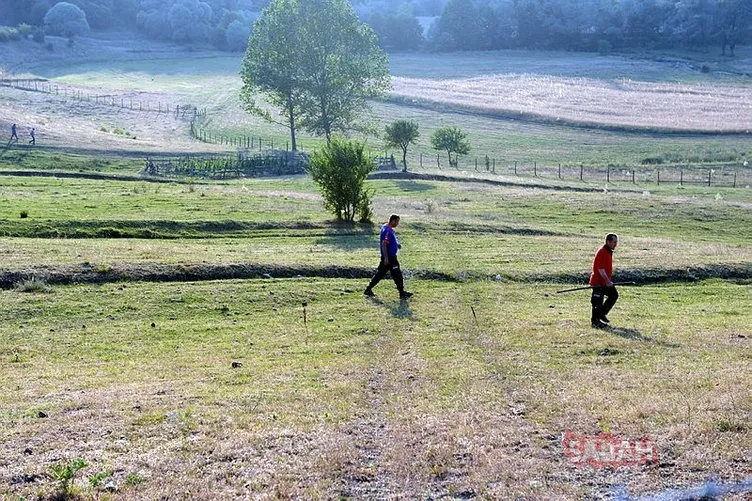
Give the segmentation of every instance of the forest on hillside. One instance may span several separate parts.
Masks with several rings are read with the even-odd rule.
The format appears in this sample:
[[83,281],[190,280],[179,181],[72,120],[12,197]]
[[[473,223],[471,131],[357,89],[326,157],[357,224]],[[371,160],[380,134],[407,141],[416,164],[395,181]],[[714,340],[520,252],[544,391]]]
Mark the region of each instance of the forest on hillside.
[[[724,54],[733,55],[737,46],[752,43],[752,1],[748,0],[351,0],[351,5],[362,20],[373,28],[382,47],[389,51],[451,51],[507,49],[511,48],[576,50],[605,52],[633,48],[685,48],[702,50],[715,46]],[[0,42],[20,36],[33,36],[43,40],[44,34],[73,37],[93,31],[129,29],[149,38],[231,51],[244,51],[254,22],[270,0],[14,0],[0,3]],[[305,0],[346,2],[348,0]]]

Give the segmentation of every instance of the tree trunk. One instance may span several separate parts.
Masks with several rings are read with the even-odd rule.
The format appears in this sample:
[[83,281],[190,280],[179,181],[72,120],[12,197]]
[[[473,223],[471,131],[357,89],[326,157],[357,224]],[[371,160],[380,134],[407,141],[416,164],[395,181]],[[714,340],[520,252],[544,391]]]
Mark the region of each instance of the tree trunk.
[[403,157],[402,161],[403,165],[403,172],[407,172],[407,165],[406,161],[407,147],[404,147],[403,150]]

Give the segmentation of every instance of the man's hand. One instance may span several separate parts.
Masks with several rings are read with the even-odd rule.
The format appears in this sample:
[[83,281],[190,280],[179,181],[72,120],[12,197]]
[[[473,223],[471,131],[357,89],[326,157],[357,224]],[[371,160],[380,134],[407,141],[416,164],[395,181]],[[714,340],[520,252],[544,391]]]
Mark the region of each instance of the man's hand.
[[401,247],[401,244],[399,244],[397,245],[398,249],[401,249],[402,245]]

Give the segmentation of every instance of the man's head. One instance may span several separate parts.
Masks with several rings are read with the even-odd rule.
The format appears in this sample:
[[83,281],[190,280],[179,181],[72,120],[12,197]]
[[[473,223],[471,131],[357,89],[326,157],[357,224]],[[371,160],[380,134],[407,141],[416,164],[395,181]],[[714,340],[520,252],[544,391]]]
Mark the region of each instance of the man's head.
[[618,242],[618,237],[616,234],[610,233],[606,236],[605,244],[609,249],[613,251],[617,246]]
[[388,225],[392,228],[396,228],[399,224],[400,220],[400,216],[393,214],[392,214],[389,219]]

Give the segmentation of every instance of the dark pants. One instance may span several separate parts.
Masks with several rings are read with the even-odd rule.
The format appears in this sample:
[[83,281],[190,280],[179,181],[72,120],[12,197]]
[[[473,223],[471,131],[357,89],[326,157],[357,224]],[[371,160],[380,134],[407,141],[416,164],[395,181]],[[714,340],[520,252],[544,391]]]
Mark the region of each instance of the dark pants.
[[592,309],[591,322],[598,323],[600,319],[608,314],[615,304],[618,298],[618,293],[615,287],[593,287],[592,292],[591,301]]
[[399,262],[396,256],[389,258],[389,263],[384,265],[383,258],[381,261],[374,276],[366,289],[371,290],[385,277],[388,272],[391,272],[391,276],[400,294],[404,293],[404,281]]

